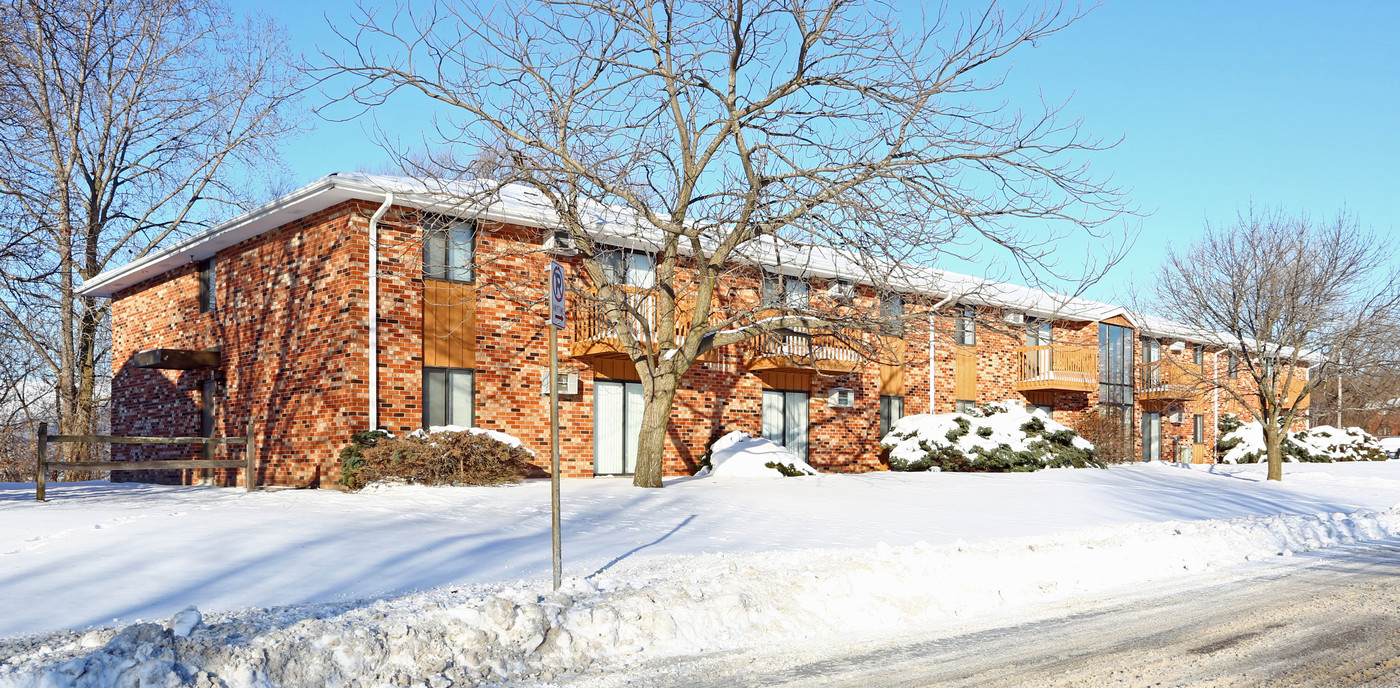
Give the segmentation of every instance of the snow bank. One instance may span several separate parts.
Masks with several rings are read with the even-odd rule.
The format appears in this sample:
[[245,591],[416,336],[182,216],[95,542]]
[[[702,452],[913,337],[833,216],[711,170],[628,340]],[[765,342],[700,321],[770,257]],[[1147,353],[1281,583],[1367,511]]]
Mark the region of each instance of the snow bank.
[[431,434],[455,432],[466,432],[473,435],[485,435],[510,447],[523,449],[532,456],[536,453],[524,445],[520,439],[510,434],[495,430],[475,427],[468,427],[452,425],[444,426],[431,426],[426,431],[421,429],[409,433],[408,437],[419,438],[427,437]]
[[765,438],[756,438],[735,430],[716,441],[711,448],[710,470],[703,474],[718,477],[754,478],[785,477],[782,472],[769,464],[780,464],[788,468],[790,472],[797,472],[809,475],[817,475],[817,471],[806,462],[790,452],[784,447]]
[[225,685],[231,688],[290,686],[448,685],[539,679],[646,658],[721,650],[844,633],[897,632],[937,622],[1219,569],[1229,565],[1400,535],[1400,512],[1394,510],[1119,525],[1034,537],[948,545],[878,546],[872,549],[685,556],[573,578],[556,594],[542,584],[441,589],[368,603],[338,603],[204,615],[200,620],[187,611],[165,623],[138,623],[114,630],[61,633],[0,642],[0,687],[140,685]]
[[991,403],[967,413],[926,414],[906,416],[897,421],[881,442],[881,447],[888,448],[891,468],[897,470],[938,470],[951,464],[966,463],[964,470],[1026,470],[1048,465],[1061,465],[1062,457],[1079,457],[1083,464],[1092,464],[1093,444],[1039,410],[1029,411],[1017,402]]
[[[1359,427],[1338,428],[1323,424],[1306,430],[1286,433],[1283,460],[1291,462],[1378,461],[1388,459],[1388,454],[1380,441]],[[1229,430],[1221,436],[1220,445],[1228,449],[1222,459],[1225,463],[1253,463],[1266,460],[1266,449],[1261,422],[1241,423],[1231,414],[1226,414],[1221,423],[1222,429]]]

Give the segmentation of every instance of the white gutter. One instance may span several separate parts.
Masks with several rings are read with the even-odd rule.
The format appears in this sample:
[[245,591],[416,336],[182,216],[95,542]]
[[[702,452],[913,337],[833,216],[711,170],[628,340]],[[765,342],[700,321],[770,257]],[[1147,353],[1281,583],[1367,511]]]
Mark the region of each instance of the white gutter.
[[378,342],[377,334],[378,318],[378,223],[393,203],[395,195],[391,192],[385,192],[385,200],[372,216],[369,222],[369,339],[368,349],[369,363],[369,391],[368,395],[369,413],[369,427],[370,431],[378,429]]

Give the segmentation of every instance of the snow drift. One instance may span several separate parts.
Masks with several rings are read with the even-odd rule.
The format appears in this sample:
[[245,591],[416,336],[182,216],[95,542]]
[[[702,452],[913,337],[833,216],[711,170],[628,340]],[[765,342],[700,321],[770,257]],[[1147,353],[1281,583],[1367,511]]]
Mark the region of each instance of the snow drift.
[[615,665],[643,655],[652,658],[851,633],[911,630],[935,622],[1212,570],[1232,564],[1400,535],[1400,512],[1393,510],[1117,525],[1042,536],[936,547],[927,545],[747,554],[694,555],[572,578],[556,594],[541,583],[447,588],[387,600],[325,604],[202,615],[188,609],[165,623],[137,623],[118,629],[58,633],[0,643],[0,687],[219,686],[227,687],[428,685],[443,686],[540,678]]
[[897,421],[880,445],[889,451],[889,465],[892,470],[1023,471],[1049,467],[1072,467],[1101,466],[1094,453],[1094,445],[1041,411],[1029,411],[1019,403],[1005,402],[984,405],[967,413],[926,414],[907,416]]

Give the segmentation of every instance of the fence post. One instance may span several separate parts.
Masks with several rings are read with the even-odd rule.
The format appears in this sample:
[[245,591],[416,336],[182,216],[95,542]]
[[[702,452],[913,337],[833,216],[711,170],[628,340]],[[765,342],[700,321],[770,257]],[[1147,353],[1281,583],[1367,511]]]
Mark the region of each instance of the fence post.
[[36,501],[45,501],[47,467],[46,461],[48,438],[48,422],[40,422],[37,429],[36,446]]
[[250,492],[254,491],[256,483],[255,473],[256,469],[254,431],[254,422],[250,419],[247,424],[247,431],[245,445],[245,458],[246,462],[245,473],[245,479],[246,491]]

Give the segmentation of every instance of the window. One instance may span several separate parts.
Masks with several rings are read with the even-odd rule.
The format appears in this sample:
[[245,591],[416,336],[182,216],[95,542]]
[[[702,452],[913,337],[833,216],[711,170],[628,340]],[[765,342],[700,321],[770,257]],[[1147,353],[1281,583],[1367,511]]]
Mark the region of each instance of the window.
[[958,309],[958,314],[955,321],[955,343],[962,346],[976,346],[975,324],[976,308],[972,306],[963,306]]
[[808,284],[799,278],[781,275],[765,275],[762,285],[762,305],[767,308],[783,308],[795,310],[800,310],[808,308],[810,301],[810,292]]
[[888,294],[881,297],[881,317],[886,321],[885,328],[887,333],[894,335],[902,335],[904,331],[904,324],[901,319],[904,314],[904,304],[901,296],[897,294]]
[[216,283],[215,260],[211,258],[199,263],[199,298],[199,312],[204,313],[216,309]]
[[1052,344],[1053,334],[1053,321],[1048,320],[1029,321],[1026,326],[1025,345],[1028,347],[1047,346]]
[[880,437],[883,438],[891,429],[896,421],[904,416],[904,400],[903,396],[881,395],[880,400]]
[[1099,323],[1099,364],[1100,404],[1131,409],[1134,402],[1133,389],[1133,345],[1134,337],[1131,329],[1123,326]]
[[1160,345],[1157,340],[1145,337],[1142,340],[1142,361],[1145,363],[1155,362],[1160,360]]
[[612,284],[636,287],[642,289],[652,289],[655,285],[655,265],[649,254],[620,250],[611,250],[600,253],[598,259],[607,280]]
[[1239,362],[1235,352],[1230,352],[1228,358],[1228,375],[1229,379],[1237,379],[1239,372]]
[[437,217],[433,217],[424,224],[425,237],[424,254],[424,278],[438,280],[458,282],[474,282],[474,257],[475,221]]
[[449,425],[465,427],[471,427],[474,423],[474,371],[467,369],[425,367],[423,388],[424,408],[423,427],[445,426]]
[[1036,404],[1029,404],[1029,410],[1033,412],[1038,411],[1042,412],[1049,418],[1053,418],[1054,405]]
[[1199,365],[1203,365],[1203,359],[1204,349],[1203,345],[1197,344],[1193,346],[1192,353],[1192,359],[1194,364]]
[[955,400],[955,411],[958,413],[963,413],[965,414],[970,412],[978,406],[974,400],[960,400]]
[[1273,379],[1275,374],[1275,359],[1268,357],[1263,357],[1261,360],[1261,364],[1263,375],[1265,379]]
[[1193,414],[1193,444],[1203,444],[1205,440],[1204,427],[1204,414]]
[[762,395],[762,430],[764,438],[784,446],[792,453],[803,460],[807,459],[808,449],[809,397],[808,392],[771,390],[764,389]]

